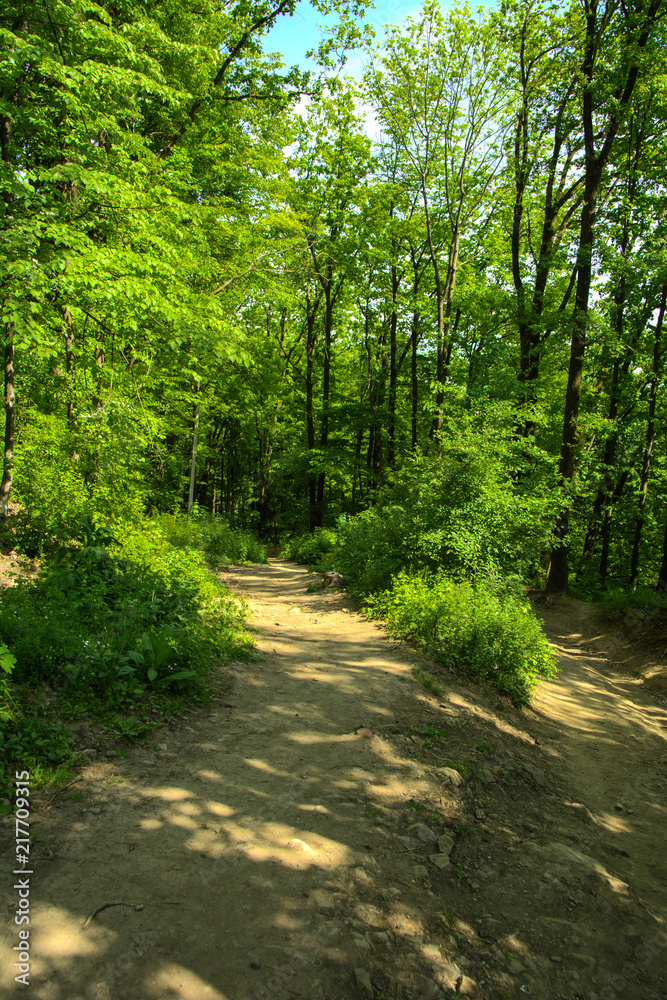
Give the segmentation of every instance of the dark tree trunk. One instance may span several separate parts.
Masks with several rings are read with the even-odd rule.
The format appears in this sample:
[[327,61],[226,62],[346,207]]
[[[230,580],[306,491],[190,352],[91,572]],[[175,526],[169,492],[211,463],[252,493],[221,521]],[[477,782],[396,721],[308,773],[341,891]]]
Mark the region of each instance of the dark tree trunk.
[[[306,423],[308,450],[311,456],[315,448],[315,434],[313,404],[314,388],[314,352],[316,336],[315,327],[316,316],[319,305],[319,297],[313,303],[307,293],[306,298]],[[312,469],[309,471],[308,486],[309,512],[309,530],[313,531],[318,525],[317,494],[317,478]]]
[[398,372],[397,367],[397,324],[398,316],[397,309],[400,280],[396,266],[392,266],[392,309],[390,317],[389,391],[388,401],[389,407],[387,461],[390,468],[394,468],[396,459],[396,401]]
[[419,312],[414,308],[412,319],[411,356],[411,449],[414,454],[417,450],[418,432],[418,416],[419,394],[417,365],[418,355],[418,340]]
[[630,587],[636,591],[638,580],[641,547],[650,468],[655,436],[655,417],[657,394],[660,371],[661,349],[661,338],[664,314],[667,301],[667,285],[663,287],[655,333],[654,342],[652,376],[650,387],[649,407],[644,450],[640,475],[640,483],[637,513],[631,558],[630,575]]
[[2,481],[0,485],[0,518],[4,519],[8,516],[9,504],[13,481],[15,430],[15,400],[14,377],[14,331],[12,325],[7,324],[5,330],[4,369],[5,412],[4,455]]
[[662,560],[658,576],[658,581],[656,586],[656,590],[659,595],[667,592],[667,526],[666,524],[663,536],[663,545]]
[[[630,30],[624,40],[625,51],[632,59],[623,81],[619,81],[618,95],[610,115],[599,152],[595,148],[599,127],[595,113],[593,79],[600,37],[597,0],[591,0],[586,7],[586,33],[584,58],[582,68],[584,84],[583,101],[583,117],[585,161],[584,199],[582,207],[579,244],[577,256],[577,284],[572,325],[572,335],[565,405],[559,472],[564,483],[571,483],[574,475],[578,417],[581,394],[587,319],[592,273],[596,212],[601,180],[617,135],[623,110],[628,106],[636,83],[639,68],[636,52],[644,48],[663,0],[653,0],[646,10],[641,32],[635,38]],[[559,515],[554,533],[555,540],[547,586],[549,592],[567,591],[569,570],[568,541],[570,510],[566,508]]]

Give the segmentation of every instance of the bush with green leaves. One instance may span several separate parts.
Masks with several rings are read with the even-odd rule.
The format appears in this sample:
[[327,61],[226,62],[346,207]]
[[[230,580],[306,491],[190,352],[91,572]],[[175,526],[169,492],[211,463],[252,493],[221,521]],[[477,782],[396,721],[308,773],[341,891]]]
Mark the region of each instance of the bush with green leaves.
[[541,678],[553,677],[554,667],[550,647],[530,606],[513,595],[499,595],[469,581],[456,582],[439,575],[400,573],[391,588],[369,599],[368,606],[370,614],[383,617],[391,635],[424,649],[433,659],[478,681],[489,681],[518,706],[526,705],[531,692]]
[[324,528],[318,528],[311,534],[294,536],[282,547],[282,555],[285,559],[305,565],[326,569],[330,568],[331,558],[337,542],[337,535],[335,530]]
[[122,547],[105,528],[97,527],[91,519],[84,519],[40,570],[37,580],[22,580],[4,593],[0,605],[0,637],[17,657],[13,677],[18,682],[49,681],[59,687],[75,690],[78,697],[103,698],[107,706],[132,707],[148,691],[195,691],[210,668],[212,657],[234,654],[246,644],[238,628],[244,609],[230,598],[204,568],[197,551],[173,549],[155,526],[128,531]]
[[14,521],[16,547],[30,555],[39,555],[53,547],[57,533],[87,517],[109,522],[138,522],[144,515],[147,491],[142,478],[146,463],[143,453],[145,441],[139,430],[142,424],[130,403],[112,403],[103,411],[80,414],[77,427],[70,427],[63,417],[30,411],[24,419],[21,446],[17,451],[15,498],[20,506]]
[[557,493],[546,485],[533,482],[529,489],[521,474],[520,454],[514,454],[514,445],[504,432],[468,430],[445,443],[441,460],[418,458],[397,474],[392,486],[380,493],[375,506],[352,518],[339,521],[335,558],[336,568],[352,581],[355,590],[363,595],[388,587],[393,576],[400,571],[442,571],[455,580],[474,579],[496,589],[519,591],[530,565],[548,543],[557,510]]
[[195,507],[189,515],[179,514],[162,514],[157,520],[163,534],[174,547],[198,549],[211,561],[236,564],[249,563],[267,563],[266,547],[250,532],[231,528],[224,519],[200,510]]

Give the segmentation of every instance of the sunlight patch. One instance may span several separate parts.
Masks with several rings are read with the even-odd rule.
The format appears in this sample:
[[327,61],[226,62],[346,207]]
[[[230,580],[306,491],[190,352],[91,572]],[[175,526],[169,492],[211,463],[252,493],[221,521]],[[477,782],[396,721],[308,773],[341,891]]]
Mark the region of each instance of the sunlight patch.
[[206,983],[193,972],[175,964],[170,964],[156,974],[152,980],[144,984],[148,995],[161,996],[167,989],[176,998],[182,998],[182,1000],[229,1000],[229,997]]

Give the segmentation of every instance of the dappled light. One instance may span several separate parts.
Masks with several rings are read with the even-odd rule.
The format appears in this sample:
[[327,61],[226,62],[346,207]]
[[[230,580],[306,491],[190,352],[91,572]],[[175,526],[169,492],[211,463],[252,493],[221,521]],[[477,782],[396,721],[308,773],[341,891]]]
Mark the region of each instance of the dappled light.
[[[86,800],[64,798],[44,828],[63,860],[40,860],[36,898],[34,988],[35,1000],[73,1000],[87,982],[108,1000],[243,1000],[257,996],[338,998],[354,995],[356,968],[366,969],[380,991],[393,981],[418,1000],[458,986],[471,997],[527,986],[537,996],[555,956],[574,963],[572,985],[582,962],[589,978],[615,960],[608,925],[617,912],[650,941],[667,914],[645,880],[643,851],[651,847],[647,808],[662,827],[666,811],[655,795],[630,783],[619,791],[619,759],[651,738],[664,747],[666,713],[621,675],[602,674],[590,659],[569,653],[560,676],[541,688],[531,708],[522,714],[434,669],[440,692],[426,689],[412,673],[414,658],[353,611],[345,595],[304,595],[304,571],[276,562],[265,568],[236,569],[237,582],[249,588],[261,657],[235,671],[234,710],[211,706],[181,729],[136,747],[128,759],[90,763],[85,776]],[[267,635],[261,622],[284,620],[296,599],[301,612],[288,637]],[[602,789],[600,801],[581,783],[579,769],[591,767],[588,789]],[[642,917],[635,900],[640,891],[655,917]],[[327,681],[304,689],[309,671]],[[598,753],[617,763],[599,773]],[[646,862],[651,873],[661,862],[656,854]],[[586,945],[570,941],[569,934],[585,935]],[[604,687],[620,694],[605,703]],[[605,801],[607,779],[614,795]]]

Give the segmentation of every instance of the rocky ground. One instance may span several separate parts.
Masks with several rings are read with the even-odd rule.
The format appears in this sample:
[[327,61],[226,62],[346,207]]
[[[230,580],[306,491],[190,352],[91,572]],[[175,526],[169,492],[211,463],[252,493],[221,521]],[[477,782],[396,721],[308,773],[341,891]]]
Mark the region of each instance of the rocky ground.
[[[38,796],[32,802],[31,995],[36,1000],[289,1000],[345,1000],[358,997],[415,1000],[452,996],[554,1000],[663,1000],[667,995],[667,808],[667,704],[612,660],[588,606],[565,600],[540,608],[562,669],[556,681],[541,685],[530,710],[520,713],[498,698],[422,661],[361,616],[345,593],[312,589],[319,578],[300,567],[274,560],[266,567],[248,566],[225,573],[227,584],[250,603],[259,656],[252,662],[226,665],[216,702],[134,748],[91,753],[76,782],[56,797]],[[10,954],[16,942],[16,896],[10,873],[3,882],[0,976],[2,995],[18,996]],[[13,827],[6,821],[1,838],[12,851]]]

